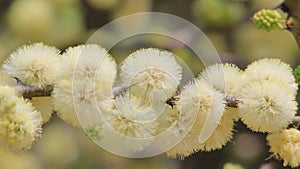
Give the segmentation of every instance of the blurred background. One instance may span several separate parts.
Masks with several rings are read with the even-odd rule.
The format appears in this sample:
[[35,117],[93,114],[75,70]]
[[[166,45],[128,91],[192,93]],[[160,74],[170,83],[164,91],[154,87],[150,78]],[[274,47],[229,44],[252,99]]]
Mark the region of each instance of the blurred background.
[[[64,51],[67,47],[85,43],[93,33],[104,25],[120,17],[139,12],[145,12],[149,11],[169,13],[185,19],[199,27],[207,36],[215,47],[222,61],[234,63],[243,69],[251,62],[260,58],[271,57],[281,58],[285,62],[294,67],[300,63],[300,54],[292,34],[287,31],[274,31],[269,33],[255,28],[250,19],[253,13],[263,8],[272,8],[283,2],[278,0],[141,0],[0,0],[0,63],[17,47],[32,42],[42,42],[46,44],[53,45]],[[36,143],[31,151],[25,153],[13,154],[0,149],[0,169],[154,169],[279,169],[283,169],[282,163],[271,158],[265,140],[265,135],[251,132],[240,122],[236,124],[234,139],[221,150],[207,153],[199,152],[183,160],[168,159],[164,154],[155,157],[144,159],[131,159],[119,157],[103,150],[87,138],[82,130],[74,128],[63,122],[54,115],[51,121],[44,125],[42,138]],[[109,51],[119,63],[130,53],[137,49],[144,47],[159,47],[173,52],[190,67],[195,75],[203,70],[203,64],[187,46],[170,38],[156,35],[137,36],[135,40],[129,39],[121,42]],[[107,37],[109,40],[109,34],[103,36],[103,42]],[[127,29],[121,25],[119,29]]]

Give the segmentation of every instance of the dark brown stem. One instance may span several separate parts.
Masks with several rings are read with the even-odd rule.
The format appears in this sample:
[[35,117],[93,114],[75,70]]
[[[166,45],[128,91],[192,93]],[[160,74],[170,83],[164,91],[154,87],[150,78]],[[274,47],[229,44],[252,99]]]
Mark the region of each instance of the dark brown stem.
[[53,86],[49,85],[46,86],[42,88],[37,87],[33,86],[31,86],[23,84],[18,84],[15,86],[15,90],[25,98],[40,97],[47,96],[51,96],[51,92],[53,91]]
[[293,120],[293,123],[297,125],[299,125],[300,123],[300,116],[295,116]]
[[293,20],[293,28],[291,30],[294,36],[299,48],[300,48],[300,0],[284,0],[283,4],[287,7],[288,13],[291,16]]
[[234,97],[227,96],[224,98],[226,106],[229,107],[238,108],[238,104],[240,101],[238,98]]
[[[15,86],[15,90],[25,98],[40,97],[47,96],[51,96],[51,94],[53,90],[53,86],[49,85],[45,86],[44,88],[40,88],[23,84],[18,84]],[[238,103],[241,102],[238,98],[226,96],[224,99],[226,106],[236,108],[238,108]],[[112,94],[115,96],[119,94],[120,94],[120,92],[124,91],[123,87],[121,87],[117,86],[112,89]],[[295,116],[293,120],[293,121],[295,124],[299,124],[300,122],[300,116]]]

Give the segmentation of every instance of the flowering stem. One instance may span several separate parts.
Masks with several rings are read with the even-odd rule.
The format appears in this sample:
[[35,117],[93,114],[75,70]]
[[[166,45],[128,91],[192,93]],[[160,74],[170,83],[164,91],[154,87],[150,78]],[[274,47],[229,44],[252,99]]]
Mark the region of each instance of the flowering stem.
[[[53,90],[53,86],[49,85],[48,85],[43,88],[41,88],[24,84],[22,83],[23,84],[18,84],[15,86],[15,90],[21,95],[25,98],[40,97],[47,96],[51,96],[51,94]],[[228,96],[227,96],[224,98],[226,106],[234,108],[238,108],[238,103],[242,101],[237,98]],[[112,89],[112,94],[115,96],[119,94],[125,90],[123,87],[117,86]],[[295,124],[299,124],[300,122],[300,116],[295,116],[293,120],[293,121]]]

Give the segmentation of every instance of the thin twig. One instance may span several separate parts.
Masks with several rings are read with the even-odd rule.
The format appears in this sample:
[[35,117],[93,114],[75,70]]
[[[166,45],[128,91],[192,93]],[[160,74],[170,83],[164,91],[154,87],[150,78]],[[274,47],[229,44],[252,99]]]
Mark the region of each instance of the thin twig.
[[293,119],[293,123],[297,125],[299,125],[300,123],[300,116],[295,116]]
[[15,90],[21,95],[25,98],[40,97],[47,96],[51,96],[51,94],[53,90],[53,86],[49,85],[46,86],[42,88],[37,87],[24,84],[18,84],[15,86]]

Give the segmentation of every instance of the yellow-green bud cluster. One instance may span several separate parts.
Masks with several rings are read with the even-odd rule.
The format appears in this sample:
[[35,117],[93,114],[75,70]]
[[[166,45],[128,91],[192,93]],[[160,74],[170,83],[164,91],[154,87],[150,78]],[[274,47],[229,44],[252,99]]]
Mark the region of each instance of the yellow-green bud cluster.
[[282,18],[282,17],[277,10],[269,10],[263,9],[254,14],[252,18],[253,23],[255,24],[258,29],[263,29],[269,32],[269,31],[278,29],[279,30],[284,30],[284,26],[281,24],[285,22],[284,21]]

